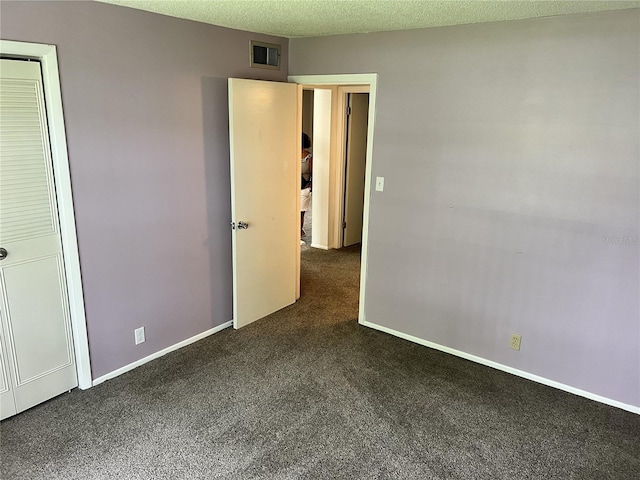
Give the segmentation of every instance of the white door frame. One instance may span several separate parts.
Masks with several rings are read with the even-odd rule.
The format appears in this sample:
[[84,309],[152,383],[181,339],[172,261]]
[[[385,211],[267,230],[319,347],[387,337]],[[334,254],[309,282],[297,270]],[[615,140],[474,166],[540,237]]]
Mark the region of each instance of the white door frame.
[[359,314],[358,323],[365,324],[365,302],[368,242],[370,197],[372,180],[372,160],[377,84],[378,73],[369,74],[349,74],[327,75],[292,75],[288,77],[289,82],[293,82],[304,85],[329,85],[333,86],[350,85],[369,85],[369,104],[366,160],[365,175],[365,193],[363,219],[363,226],[361,260],[360,290],[359,299]]
[[92,384],[84,302],[73,203],[64,120],[60,87],[56,47],[51,45],[0,40],[0,54],[17,59],[31,59],[40,61],[45,95],[46,112],[49,131],[56,195],[63,252],[63,259],[67,289],[79,389],[89,389]]
[[343,225],[345,209],[346,185],[346,159],[347,151],[346,146],[347,118],[346,113],[348,105],[347,102],[347,95],[353,93],[364,93],[369,94],[369,87],[366,85],[347,85],[337,87],[337,99],[338,111],[336,121],[338,140],[337,150],[339,153],[336,160],[336,193],[335,200],[338,214],[335,219],[336,224],[334,230],[335,234],[334,243],[338,248],[344,247],[344,230]]

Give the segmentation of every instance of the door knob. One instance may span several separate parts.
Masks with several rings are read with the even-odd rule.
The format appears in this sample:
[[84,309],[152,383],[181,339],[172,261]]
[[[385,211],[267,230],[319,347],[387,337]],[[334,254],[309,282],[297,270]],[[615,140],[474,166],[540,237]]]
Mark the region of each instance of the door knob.
[[4,260],[8,255],[8,253],[6,249],[0,247],[0,260]]
[[247,223],[240,221],[239,221],[237,225],[237,228],[240,229],[248,229],[249,226],[248,223]]

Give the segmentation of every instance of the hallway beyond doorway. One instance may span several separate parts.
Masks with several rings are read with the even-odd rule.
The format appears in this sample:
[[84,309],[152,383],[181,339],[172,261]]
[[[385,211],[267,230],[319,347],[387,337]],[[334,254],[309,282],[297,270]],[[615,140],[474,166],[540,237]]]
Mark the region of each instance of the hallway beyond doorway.
[[304,244],[301,243],[301,252],[302,252],[311,248],[312,234],[312,216],[313,198],[312,194],[311,197],[309,208],[305,213],[303,226],[302,228],[305,233],[305,235],[301,237],[301,240],[304,241]]

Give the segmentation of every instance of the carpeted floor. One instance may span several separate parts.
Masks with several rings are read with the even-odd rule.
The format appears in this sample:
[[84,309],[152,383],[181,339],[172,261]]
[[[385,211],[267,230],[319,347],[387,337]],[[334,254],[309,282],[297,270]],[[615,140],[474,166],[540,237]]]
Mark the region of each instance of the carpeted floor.
[[359,251],[351,248],[340,251],[304,250],[301,301],[237,332],[230,328],[87,391],[75,390],[1,423],[1,474],[3,479],[305,479],[589,479],[636,480],[640,471],[640,416],[599,404],[357,325]]

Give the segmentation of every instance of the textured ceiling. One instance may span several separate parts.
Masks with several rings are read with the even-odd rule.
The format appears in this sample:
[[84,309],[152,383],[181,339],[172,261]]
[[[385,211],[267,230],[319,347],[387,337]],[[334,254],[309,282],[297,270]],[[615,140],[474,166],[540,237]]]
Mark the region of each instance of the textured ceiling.
[[519,19],[640,7],[640,1],[630,0],[525,0],[302,0],[96,0],[99,1],[232,28],[287,37],[316,36],[407,29]]

